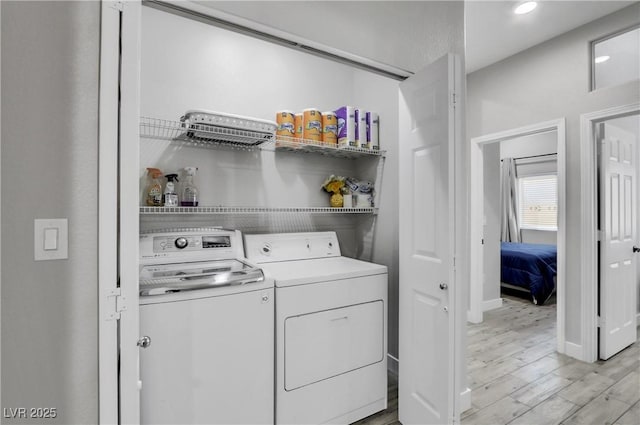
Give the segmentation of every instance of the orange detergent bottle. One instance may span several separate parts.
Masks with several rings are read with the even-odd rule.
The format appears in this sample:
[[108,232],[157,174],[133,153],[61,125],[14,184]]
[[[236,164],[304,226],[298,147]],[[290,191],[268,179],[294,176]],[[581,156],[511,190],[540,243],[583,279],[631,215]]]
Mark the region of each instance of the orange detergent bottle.
[[159,178],[163,175],[162,171],[156,168],[147,168],[149,179],[150,179],[147,187],[146,194],[146,205],[150,206],[161,207],[163,206],[162,194],[162,184]]

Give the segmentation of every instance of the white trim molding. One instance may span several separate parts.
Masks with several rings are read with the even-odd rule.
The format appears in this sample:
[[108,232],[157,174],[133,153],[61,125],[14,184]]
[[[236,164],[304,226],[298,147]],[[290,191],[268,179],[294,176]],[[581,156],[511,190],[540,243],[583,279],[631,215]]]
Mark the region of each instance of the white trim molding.
[[467,387],[464,391],[461,392],[460,397],[460,414],[471,408],[471,389]]
[[98,236],[99,242],[98,281],[100,298],[98,303],[99,315],[98,335],[99,339],[99,424],[118,423],[118,324],[114,314],[116,309],[117,277],[118,209],[118,155],[119,71],[120,12],[116,7],[117,1],[103,1],[101,8],[100,86],[99,117],[99,184]]
[[503,303],[503,299],[501,298],[495,298],[497,299],[486,300],[482,302],[482,311],[484,312],[496,309],[501,307]]
[[640,102],[630,104],[610,108],[581,115],[580,121],[581,135],[581,194],[582,201],[581,216],[581,279],[582,283],[581,300],[582,310],[581,331],[582,343],[580,356],[573,356],[585,362],[595,362],[598,357],[597,325],[598,299],[597,289],[598,283],[597,230],[597,196],[596,192],[597,164],[596,143],[594,135],[594,124],[607,120],[636,114],[640,113]]
[[469,209],[470,256],[469,260],[470,276],[469,302],[468,321],[472,323],[481,323],[483,320],[483,312],[482,308],[484,277],[483,254],[484,197],[483,186],[484,163],[482,145],[491,141],[486,140],[471,139],[470,154]]
[[581,345],[570,342],[566,341],[568,342],[565,342],[565,353],[567,356],[579,359],[582,357],[583,353],[583,346]]
[[399,362],[398,358],[397,358],[392,355],[388,353],[387,356],[387,368],[389,372],[390,372],[397,377],[398,376],[399,368]]
[[119,423],[131,424],[140,422],[140,398],[139,349],[137,343],[140,336],[139,319],[138,261],[139,223],[139,189],[133,182],[140,178],[139,169],[140,77],[141,41],[141,4],[139,0],[123,1],[124,10],[121,15],[121,35],[120,108],[119,125],[120,129],[119,160],[119,276],[123,314],[119,322],[120,373],[119,378]]
[[565,332],[566,308],[565,286],[566,282],[566,125],[565,118],[557,119],[478,137],[471,139],[470,154],[470,183],[469,187],[470,201],[469,213],[470,227],[470,307],[468,313],[469,322],[480,323],[483,319],[483,302],[482,298],[483,288],[482,278],[483,274],[483,212],[484,208],[483,165],[483,146],[516,138],[549,131],[557,131],[558,197],[557,270],[557,351],[564,354],[566,350]]

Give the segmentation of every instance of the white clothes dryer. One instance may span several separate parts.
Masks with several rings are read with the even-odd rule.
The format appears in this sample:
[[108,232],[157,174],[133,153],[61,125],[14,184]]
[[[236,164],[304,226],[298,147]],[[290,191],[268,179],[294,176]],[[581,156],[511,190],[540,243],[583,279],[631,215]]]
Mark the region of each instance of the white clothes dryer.
[[274,280],[276,291],[276,397],[275,420],[277,424],[349,424],[386,408],[387,404],[387,267],[342,256],[336,232],[245,235],[245,249],[247,258],[261,267],[267,278]]

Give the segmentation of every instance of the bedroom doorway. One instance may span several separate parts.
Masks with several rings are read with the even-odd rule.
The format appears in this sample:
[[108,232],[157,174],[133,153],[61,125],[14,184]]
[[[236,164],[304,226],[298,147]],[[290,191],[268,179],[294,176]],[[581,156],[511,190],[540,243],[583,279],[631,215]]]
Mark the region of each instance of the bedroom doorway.
[[[564,118],[471,139],[470,168],[470,218],[471,249],[470,260],[471,274],[468,319],[470,323],[482,323],[484,311],[500,307],[502,303],[501,286],[500,253],[502,233],[511,233],[515,242],[522,242],[522,234],[529,243],[550,245],[557,243],[557,270],[555,282],[556,312],[556,350],[561,353],[565,353],[565,337],[564,333],[565,313],[564,282],[565,264],[565,122]],[[494,199],[485,199],[485,185],[501,187],[500,170],[487,164],[500,164],[505,169],[518,167],[523,177],[517,180],[517,192],[526,194],[520,200],[512,203],[510,209],[525,217],[523,229],[502,225],[503,221],[508,223],[513,220],[502,220],[497,211],[485,210],[485,203],[496,205],[495,197],[501,198],[499,191],[492,190]],[[542,290],[531,294],[532,303],[544,304],[551,294],[553,283],[549,284],[551,269],[539,277]],[[556,223],[551,223],[550,208],[533,205],[527,209],[527,198],[540,200],[539,193],[549,197],[555,189],[557,197],[553,219]],[[552,224],[557,225],[557,233],[550,231]],[[515,155],[520,161],[511,160]],[[484,256],[493,256],[493,260]]]

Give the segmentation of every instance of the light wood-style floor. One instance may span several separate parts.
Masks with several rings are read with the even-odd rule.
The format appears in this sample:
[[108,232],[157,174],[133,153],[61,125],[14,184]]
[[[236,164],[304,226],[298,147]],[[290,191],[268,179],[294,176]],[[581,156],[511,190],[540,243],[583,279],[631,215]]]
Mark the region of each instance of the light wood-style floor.
[[[462,425],[539,425],[552,424],[575,425],[640,425],[640,343],[636,343],[606,362],[584,363],[556,353],[555,325],[556,305],[537,306],[519,298],[504,296],[503,307],[485,313],[484,323],[468,326],[468,369],[472,408],[462,414]],[[387,410],[359,421],[357,425],[399,425],[397,417],[397,378],[389,375],[389,406]]]

